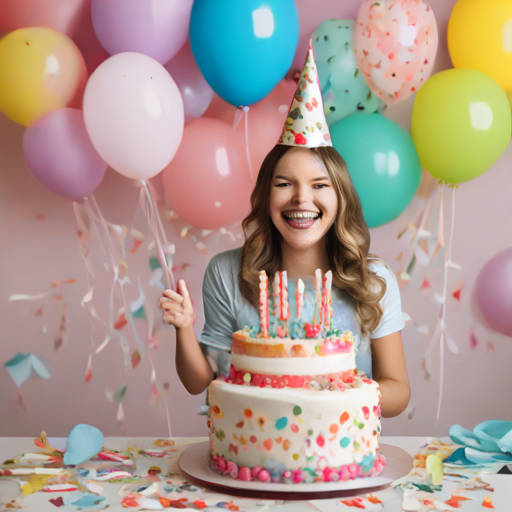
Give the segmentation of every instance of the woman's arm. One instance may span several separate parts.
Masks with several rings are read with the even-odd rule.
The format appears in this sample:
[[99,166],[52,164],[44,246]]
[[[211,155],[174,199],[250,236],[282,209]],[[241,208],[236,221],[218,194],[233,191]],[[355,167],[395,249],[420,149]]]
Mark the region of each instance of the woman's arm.
[[371,340],[373,379],[377,381],[381,390],[381,409],[383,417],[395,417],[405,410],[409,402],[411,392],[410,387],[402,344],[401,331],[398,331],[389,335]]
[[192,325],[182,328],[176,327],[176,353],[175,362],[178,375],[182,383],[189,393],[196,395],[204,391],[213,379],[214,375],[211,367],[202,350],[196,338]]
[[189,293],[184,280],[180,280],[178,284],[179,293],[169,289],[164,291],[158,302],[159,309],[163,311],[163,321],[174,325],[176,329],[176,367],[179,378],[188,392],[195,395],[204,391],[214,377],[213,372],[208,361],[202,351],[194,333],[193,326],[194,313]]

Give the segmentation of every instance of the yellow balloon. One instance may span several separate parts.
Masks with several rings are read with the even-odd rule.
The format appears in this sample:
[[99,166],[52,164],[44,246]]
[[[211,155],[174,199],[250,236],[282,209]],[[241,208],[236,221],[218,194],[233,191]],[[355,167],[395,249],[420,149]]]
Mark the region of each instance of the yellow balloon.
[[448,24],[448,47],[453,65],[457,68],[469,68],[483,72],[495,80],[506,92],[512,89],[512,0],[459,0],[454,7]]
[[48,28],[40,27],[30,27],[13,31],[0,39],[0,111],[16,122],[26,126],[50,111],[69,106],[80,108],[87,75],[84,59],[74,42],[67,36]]

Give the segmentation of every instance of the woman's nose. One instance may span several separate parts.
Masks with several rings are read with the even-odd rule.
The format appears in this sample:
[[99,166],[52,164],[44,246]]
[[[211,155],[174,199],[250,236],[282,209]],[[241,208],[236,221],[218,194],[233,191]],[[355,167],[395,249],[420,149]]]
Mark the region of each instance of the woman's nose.
[[307,202],[309,198],[308,191],[307,187],[303,186],[297,186],[295,192],[293,199],[297,204],[301,204]]

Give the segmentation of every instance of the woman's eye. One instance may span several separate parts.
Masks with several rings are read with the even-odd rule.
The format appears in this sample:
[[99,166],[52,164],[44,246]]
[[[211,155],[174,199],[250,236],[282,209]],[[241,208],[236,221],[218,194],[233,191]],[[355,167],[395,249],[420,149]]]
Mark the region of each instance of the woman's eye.
[[281,183],[276,185],[278,187],[284,187],[288,185],[288,183]]
[[317,184],[316,183],[315,188],[319,187],[324,188],[328,185],[322,184]]

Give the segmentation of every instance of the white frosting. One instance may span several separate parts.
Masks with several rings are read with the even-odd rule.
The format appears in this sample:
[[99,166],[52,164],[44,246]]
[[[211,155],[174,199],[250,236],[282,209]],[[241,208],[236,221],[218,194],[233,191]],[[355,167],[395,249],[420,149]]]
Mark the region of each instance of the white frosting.
[[314,390],[285,388],[280,389],[230,384],[220,380],[214,380],[208,389],[210,408],[210,440],[212,455],[221,455],[239,465],[252,467],[272,463],[283,463],[288,470],[308,466],[307,458],[317,455],[308,463],[338,467],[345,464],[360,463],[367,454],[376,455],[380,434],[380,420],[378,413],[380,391],[377,382],[364,383],[362,387],[343,391]]
[[349,353],[335,354],[327,356],[311,357],[292,357],[286,358],[256,357],[232,353],[231,356],[231,363],[237,371],[244,370],[252,373],[272,375],[317,375],[347,371],[356,368],[354,351],[350,351]]

